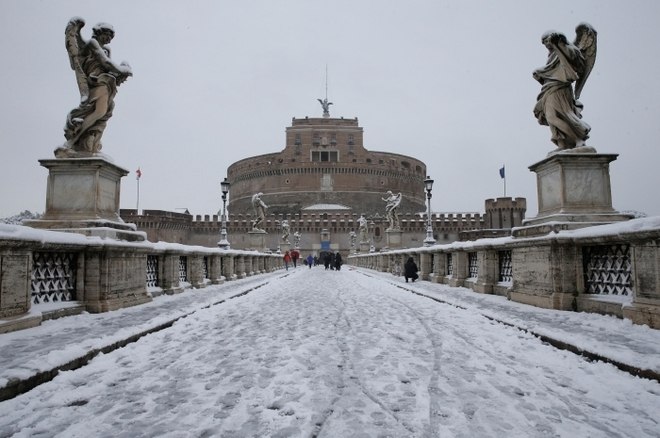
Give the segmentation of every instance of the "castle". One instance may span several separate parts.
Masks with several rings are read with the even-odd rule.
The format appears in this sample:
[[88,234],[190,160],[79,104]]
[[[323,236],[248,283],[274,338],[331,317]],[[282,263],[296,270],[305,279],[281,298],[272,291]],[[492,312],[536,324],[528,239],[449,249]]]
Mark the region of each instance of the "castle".
[[[359,126],[358,119],[332,118],[325,110],[322,118],[293,118],[291,126],[286,128],[285,146],[282,151],[245,158],[228,166],[227,177],[231,187],[229,194],[227,230],[231,247],[235,249],[250,249],[248,235],[254,215],[251,199],[255,193],[262,193],[262,199],[268,206],[265,222],[259,226],[267,232],[266,247],[276,252],[280,246],[283,220],[288,221],[291,233],[299,233],[300,250],[305,253],[317,253],[328,250],[348,252],[356,246],[351,244],[350,233],[358,230],[357,220],[361,215],[367,219],[371,246],[375,249],[386,248],[385,230],[387,226],[384,197],[386,192],[401,193],[401,203],[398,209],[402,234],[401,245],[405,247],[420,246],[427,230],[425,185],[426,165],[416,158],[394,153],[366,150],[363,140],[363,128]],[[526,210],[526,199],[499,198],[486,200],[484,213],[445,213],[432,215],[434,237],[438,243],[449,243],[457,240],[508,234],[511,228],[522,224]],[[193,215],[148,209],[139,214],[134,210],[121,210],[121,216],[127,222],[136,224],[140,230],[145,231],[150,241],[164,241],[213,247],[217,245],[221,227],[221,218],[216,215]]]

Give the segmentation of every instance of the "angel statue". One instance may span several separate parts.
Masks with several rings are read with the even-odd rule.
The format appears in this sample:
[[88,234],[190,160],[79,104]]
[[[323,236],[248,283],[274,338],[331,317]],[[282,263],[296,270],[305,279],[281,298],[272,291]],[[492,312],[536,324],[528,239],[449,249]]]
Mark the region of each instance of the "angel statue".
[[294,234],[294,248],[300,248],[301,233],[299,231],[295,231]]
[[282,241],[287,243],[290,241],[288,240],[290,233],[290,226],[288,220],[283,220],[281,223],[282,232],[282,236],[281,237]]
[[321,105],[323,109],[323,117],[327,118],[328,117],[330,116],[329,111],[329,106],[333,104],[333,103],[328,101],[327,97],[324,99],[317,99]]
[[264,231],[259,228],[259,226],[265,219],[265,211],[268,207],[261,199],[261,197],[264,194],[260,192],[253,195],[251,199],[253,208],[255,213],[255,219],[252,225],[253,230],[260,231]]
[[362,215],[358,218],[358,226],[360,240],[361,244],[369,241],[368,234],[368,222],[366,218]]
[[115,35],[111,25],[104,23],[97,24],[92,30],[93,34],[90,40],[83,39],[80,32],[85,23],[82,18],[74,17],[69,21],[65,31],[65,43],[71,66],[75,73],[81,97],[79,106],[68,114],[64,131],[67,142],[54,152],[57,157],[87,156],[99,152],[102,146],[100,141],[108,120],[112,115],[117,87],[133,74],[130,67],[126,62],[118,64],[111,60],[109,44]]
[[581,23],[576,28],[576,38],[573,43],[569,43],[565,35],[555,32],[547,32],[542,37],[542,44],[548,48],[549,53],[546,65],[533,71],[533,76],[542,86],[537,102],[534,108],[534,114],[540,124],[549,126],[551,131],[551,140],[558,146],[558,150],[572,149],[578,147],[585,146],[585,141],[589,138],[590,126],[582,120],[581,113],[583,106],[578,100],[585,83],[595,63],[597,43],[597,31],[587,23]]
[[389,222],[389,226],[387,230],[400,230],[400,225],[398,212],[398,208],[401,202],[402,196],[401,192],[395,195],[391,191],[387,191],[385,198],[382,198],[382,200],[387,202],[386,207],[386,215]]

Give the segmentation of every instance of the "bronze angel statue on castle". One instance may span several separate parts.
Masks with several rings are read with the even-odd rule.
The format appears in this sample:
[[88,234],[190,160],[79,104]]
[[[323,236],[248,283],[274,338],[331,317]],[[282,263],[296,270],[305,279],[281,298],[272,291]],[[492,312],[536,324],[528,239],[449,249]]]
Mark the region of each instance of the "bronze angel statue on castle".
[[597,31],[587,23],[580,23],[576,29],[576,40],[570,44],[565,35],[555,32],[547,32],[542,37],[542,43],[549,51],[546,65],[533,71],[533,77],[543,86],[534,109],[534,114],[540,124],[549,126],[551,131],[551,141],[557,145],[559,151],[585,146],[585,141],[589,138],[590,126],[582,120],[581,113],[583,106],[578,100],[585,83],[595,63],[597,42]]
[[85,40],[80,32],[85,23],[82,18],[74,17],[69,21],[65,31],[65,43],[72,69],[74,70],[80,93],[80,105],[68,114],[64,130],[66,143],[55,151],[56,157],[70,157],[89,156],[99,152],[102,146],[100,141],[108,120],[112,115],[117,87],[133,74],[130,67],[125,61],[119,64],[112,61],[109,45],[114,36],[114,31],[111,25],[104,23],[97,24],[93,29],[93,34],[90,40]]

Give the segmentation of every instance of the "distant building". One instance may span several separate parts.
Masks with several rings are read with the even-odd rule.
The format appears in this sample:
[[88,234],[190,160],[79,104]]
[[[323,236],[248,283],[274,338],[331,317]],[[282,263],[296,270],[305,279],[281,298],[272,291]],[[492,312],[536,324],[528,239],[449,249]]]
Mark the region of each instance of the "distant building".
[[[280,225],[284,219],[289,222],[291,234],[300,233],[300,249],[305,254],[329,250],[347,252],[351,249],[350,232],[358,230],[357,220],[362,214],[368,219],[371,244],[378,250],[386,246],[385,231],[388,226],[383,198],[388,190],[403,195],[399,210],[403,247],[422,247],[426,229],[426,195],[424,187],[427,165],[415,158],[395,153],[370,151],[363,146],[363,130],[356,119],[332,118],[327,114],[321,118],[292,119],[292,126],[286,128],[286,143],[283,151],[245,158],[229,166],[227,176],[230,183],[227,230],[229,242],[234,249],[249,248],[248,234],[254,214],[251,202],[252,195],[261,192],[263,201],[268,205],[266,220],[259,226],[267,232],[267,247],[276,252],[282,242]],[[512,227],[521,225],[525,215],[527,201],[523,198],[500,198],[486,200],[485,213],[452,213],[434,214],[432,218],[436,243],[444,243],[481,237],[507,235]],[[193,215],[146,209],[140,216],[135,210],[120,210],[123,221],[136,224],[140,230],[146,231],[149,241],[164,241],[214,247],[219,239],[221,218],[216,215]]]
[[233,214],[252,214],[251,198],[254,193],[263,192],[262,198],[269,207],[269,213],[290,215],[299,214],[312,205],[335,204],[347,206],[358,214],[373,215],[384,211],[383,197],[387,190],[404,195],[399,211],[413,213],[425,211],[425,195],[423,182],[426,176],[426,165],[421,161],[412,157],[393,153],[368,151],[363,144],[363,130],[358,124],[358,119],[330,118],[315,118],[293,119],[292,126],[286,128],[286,146],[281,152],[266,154],[247,158],[230,165],[227,173],[231,188],[228,209]]

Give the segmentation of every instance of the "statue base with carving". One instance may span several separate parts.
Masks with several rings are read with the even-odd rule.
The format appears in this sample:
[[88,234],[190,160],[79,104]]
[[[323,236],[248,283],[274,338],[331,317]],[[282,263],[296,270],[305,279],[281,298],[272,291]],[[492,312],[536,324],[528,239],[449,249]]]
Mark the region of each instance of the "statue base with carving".
[[137,230],[136,225],[125,223],[119,215],[120,202],[120,180],[130,172],[112,163],[104,155],[100,155],[84,158],[60,158],[39,160],[40,164],[49,170],[47,185],[46,208],[44,215],[41,219],[26,221],[25,225],[35,228],[78,233],[83,235],[129,241],[146,241],[146,233]]
[[398,249],[402,248],[402,237],[403,233],[400,229],[396,230],[387,229],[385,232],[386,236],[387,245],[388,249]]
[[360,242],[359,245],[359,252],[362,253],[366,253],[370,252],[371,245],[370,242]]
[[609,163],[617,159],[618,154],[599,154],[592,148],[584,147],[553,153],[528,168],[537,174],[538,216],[523,221],[523,226],[512,229],[513,236],[518,237],[537,236],[560,231],[629,220],[630,216],[618,212],[612,208]]
[[266,231],[259,229],[253,229],[248,231],[249,241],[249,249],[259,251],[267,251],[266,242],[266,238],[267,234]]
[[290,250],[291,248],[291,244],[288,242],[282,242],[281,244],[280,242],[279,248],[281,253],[285,253],[285,252]]

